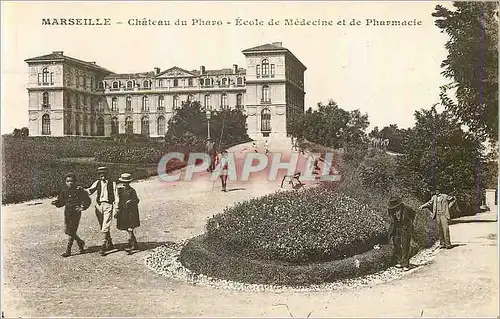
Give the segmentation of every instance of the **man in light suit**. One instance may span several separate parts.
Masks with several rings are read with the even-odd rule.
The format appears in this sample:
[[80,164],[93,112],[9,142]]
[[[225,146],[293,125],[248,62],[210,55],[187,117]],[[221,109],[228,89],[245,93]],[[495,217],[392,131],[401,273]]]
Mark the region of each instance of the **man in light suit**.
[[428,202],[420,206],[420,210],[426,208],[430,210],[432,219],[436,219],[437,226],[440,243],[440,247],[448,249],[452,248],[450,237],[449,226],[449,220],[451,219],[449,210],[457,200],[454,197],[440,192],[440,188],[436,186],[435,193]]

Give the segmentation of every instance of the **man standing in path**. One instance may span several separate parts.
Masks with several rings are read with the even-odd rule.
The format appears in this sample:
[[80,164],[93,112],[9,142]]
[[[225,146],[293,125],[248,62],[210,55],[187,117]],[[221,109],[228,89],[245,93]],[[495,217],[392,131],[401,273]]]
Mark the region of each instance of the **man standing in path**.
[[98,169],[99,179],[94,182],[87,190],[90,195],[97,191],[95,211],[103,236],[103,244],[101,247],[100,252],[101,256],[104,256],[106,251],[114,249],[114,248],[110,232],[111,223],[113,218],[113,205],[117,197],[116,194],[116,183],[109,179],[109,171],[107,167],[99,167]]
[[403,204],[400,198],[396,197],[391,197],[388,204],[388,213],[391,219],[391,222],[389,230],[389,237],[392,241],[394,246],[394,255],[396,262],[396,267],[399,268],[403,267],[404,272],[410,269],[409,259],[410,261],[410,246],[413,230],[413,224],[416,213],[413,209]]
[[436,186],[435,193],[428,202],[420,206],[420,210],[426,208],[431,210],[431,215],[432,219],[436,219],[437,226],[440,243],[440,247],[448,249],[452,248],[450,237],[449,224],[449,220],[451,219],[449,210],[457,200],[452,196],[447,195],[443,193],[440,193],[440,188]]

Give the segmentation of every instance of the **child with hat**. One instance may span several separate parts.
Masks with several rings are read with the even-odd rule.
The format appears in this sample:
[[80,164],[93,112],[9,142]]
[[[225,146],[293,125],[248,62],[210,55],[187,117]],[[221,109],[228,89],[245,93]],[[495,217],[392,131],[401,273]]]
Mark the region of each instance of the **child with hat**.
[[130,173],[123,173],[118,180],[119,184],[117,187],[117,202],[115,214],[115,218],[117,219],[117,228],[123,231],[127,231],[129,236],[128,240],[129,246],[127,251],[130,255],[133,249],[134,250],[138,249],[138,243],[134,233],[134,228],[139,227],[140,223],[138,206],[139,200],[135,189],[130,186],[130,182],[133,180]]

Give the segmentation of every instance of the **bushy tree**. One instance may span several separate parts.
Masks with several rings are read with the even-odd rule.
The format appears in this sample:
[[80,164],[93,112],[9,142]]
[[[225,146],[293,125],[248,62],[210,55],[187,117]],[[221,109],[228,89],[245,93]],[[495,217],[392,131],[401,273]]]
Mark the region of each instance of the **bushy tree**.
[[[448,51],[448,55],[441,65],[445,77],[452,79],[451,83],[442,87],[441,102],[455,116],[463,123],[469,126],[476,135],[498,140],[498,2],[467,2],[453,2],[454,10],[450,10],[440,5],[436,6],[435,11],[432,15],[436,18],[435,25],[450,36],[445,46]],[[456,91],[456,101],[449,96],[450,91]]]
[[428,200],[434,187],[438,184],[446,193],[455,195],[460,209],[465,213],[476,213],[479,209],[483,185],[481,175],[481,167],[484,162],[484,148],[479,138],[470,132],[465,132],[456,118],[448,110],[438,114],[435,105],[429,110],[415,111],[416,125],[407,131],[402,144],[403,155],[398,157],[398,177],[423,200]]
[[307,110],[301,123],[296,130],[302,132],[301,136],[312,142],[328,147],[341,148],[353,144],[362,143],[364,137],[366,136],[365,131],[369,124],[367,114],[361,114],[360,110],[347,111],[342,109],[331,99],[328,104],[318,103],[318,109],[314,111],[310,108]]

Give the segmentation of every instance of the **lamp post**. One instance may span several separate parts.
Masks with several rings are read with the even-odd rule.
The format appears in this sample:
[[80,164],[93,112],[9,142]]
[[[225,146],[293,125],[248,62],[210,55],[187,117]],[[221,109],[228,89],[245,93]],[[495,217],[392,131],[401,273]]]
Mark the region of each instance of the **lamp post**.
[[210,124],[211,112],[210,110],[206,110],[207,127],[207,139],[208,139],[212,138],[210,136]]

